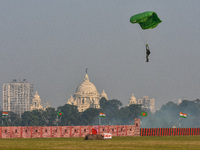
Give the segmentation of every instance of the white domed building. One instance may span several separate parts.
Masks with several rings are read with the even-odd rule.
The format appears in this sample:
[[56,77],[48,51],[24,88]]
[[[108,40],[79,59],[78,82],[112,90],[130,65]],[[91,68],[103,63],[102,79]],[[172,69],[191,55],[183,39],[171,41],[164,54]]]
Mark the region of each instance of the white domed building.
[[137,104],[136,98],[132,92],[132,96],[131,96],[129,101],[129,105],[133,104]]
[[32,101],[32,103],[30,107],[32,112],[32,110],[40,109],[43,110],[43,105],[41,104],[41,100],[40,95],[39,97],[37,90]]
[[50,107],[49,103],[43,103],[43,105],[40,97],[37,91],[36,92],[32,100],[32,102],[30,106],[30,110],[32,111],[33,110],[45,110]]
[[68,99],[67,104],[74,105],[78,106],[78,111],[81,112],[82,112],[89,108],[95,108],[99,109],[100,107],[100,106],[99,102],[102,97],[105,97],[108,101],[107,95],[103,89],[101,96],[98,92],[94,84],[89,81],[89,78],[87,73],[86,72],[84,79],[85,80],[81,83],[79,85],[77,88],[75,93]]

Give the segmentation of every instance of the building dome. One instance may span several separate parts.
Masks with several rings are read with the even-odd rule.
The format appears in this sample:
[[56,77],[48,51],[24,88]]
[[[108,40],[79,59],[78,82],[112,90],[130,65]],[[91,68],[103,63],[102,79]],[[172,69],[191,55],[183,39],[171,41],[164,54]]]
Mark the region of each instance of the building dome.
[[130,97],[129,104],[131,105],[132,104],[136,104],[137,102],[136,103],[136,98],[132,92],[132,96]]
[[101,98],[103,98],[103,97],[108,100],[107,94],[106,94],[104,90],[103,91],[101,94]]
[[40,96],[39,95],[37,91],[36,92],[34,96],[34,99],[37,99],[37,101],[41,102]]
[[[87,73],[87,69],[86,68],[86,73],[84,79],[84,81],[78,85],[76,91],[70,99],[68,99],[67,104],[74,105],[78,107],[78,111],[81,112],[82,112],[89,108],[93,108],[100,109],[100,104],[99,102],[101,97],[96,88],[94,84],[89,81],[89,78]],[[107,97],[107,95],[104,90],[102,94],[105,97]]]
[[37,90],[36,92],[33,99],[32,100],[32,104],[30,106],[31,111],[34,110],[39,109],[43,109],[43,105],[41,103],[40,95],[39,97]]
[[88,93],[93,94],[98,94],[97,90],[94,84],[89,81],[89,78],[87,74],[85,74],[85,76],[84,81],[80,84],[79,85],[76,90],[76,93],[87,94],[85,93],[90,94]]

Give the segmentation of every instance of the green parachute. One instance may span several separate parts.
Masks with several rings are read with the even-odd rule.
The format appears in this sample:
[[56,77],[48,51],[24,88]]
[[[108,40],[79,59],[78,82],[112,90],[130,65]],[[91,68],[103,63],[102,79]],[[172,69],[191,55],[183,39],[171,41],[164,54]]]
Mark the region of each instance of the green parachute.
[[144,12],[139,14],[134,15],[130,18],[130,22],[134,24],[137,23],[138,23],[143,30],[155,28],[158,24],[162,22],[155,12],[151,11],[146,11],[148,12]]

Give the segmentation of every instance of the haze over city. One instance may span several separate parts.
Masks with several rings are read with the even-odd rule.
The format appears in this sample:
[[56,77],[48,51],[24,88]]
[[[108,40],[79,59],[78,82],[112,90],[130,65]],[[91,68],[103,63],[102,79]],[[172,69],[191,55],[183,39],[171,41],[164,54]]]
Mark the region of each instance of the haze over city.
[[[136,0],[81,0],[39,1],[12,0],[8,1],[0,0],[0,63],[1,72],[0,81],[0,104],[2,107],[2,87],[3,83],[8,83],[15,79],[20,80],[27,79],[29,83],[34,84],[34,91],[38,91],[42,101],[47,102],[53,107],[57,107],[65,104],[70,97],[75,91],[78,85],[84,80],[85,70],[87,67],[90,80],[96,87],[99,93],[105,90],[109,99],[116,99],[121,101],[126,107],[133,92],[136,98],[147,96],[155,99],[156,108],[160,108],[164,104],[170,101],[177,102],[179,98],[192,100],[200,98],[199,61],[200,51],[198,46],[200,37],[199,0],[184,0],[168,1],[146,0],[142,1]],[[142,31],[137,25],[130,23],[130,17],[135,14],[140,13],[146,11],[155,11],[162,21],[157,27],[148,31],[148,42],[151,52],[149,57],[150,61],[146,62],[146,56],[145,44],[141,36]]]

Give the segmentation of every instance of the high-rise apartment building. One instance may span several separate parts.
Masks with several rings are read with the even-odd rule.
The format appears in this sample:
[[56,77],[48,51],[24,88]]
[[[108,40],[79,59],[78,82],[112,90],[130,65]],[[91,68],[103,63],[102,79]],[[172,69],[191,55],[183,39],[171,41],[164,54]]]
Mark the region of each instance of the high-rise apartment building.
[[33,84],[27,83],[29,82],[25,79],[22,81],[17,82],[17,80],[15,79],[10,83],[4,83],[3,86],[3,111],[11,111],[17,114],[21,114],[20,115],[26,111],[30,111],[30,106],[32,102],[33,94]]

